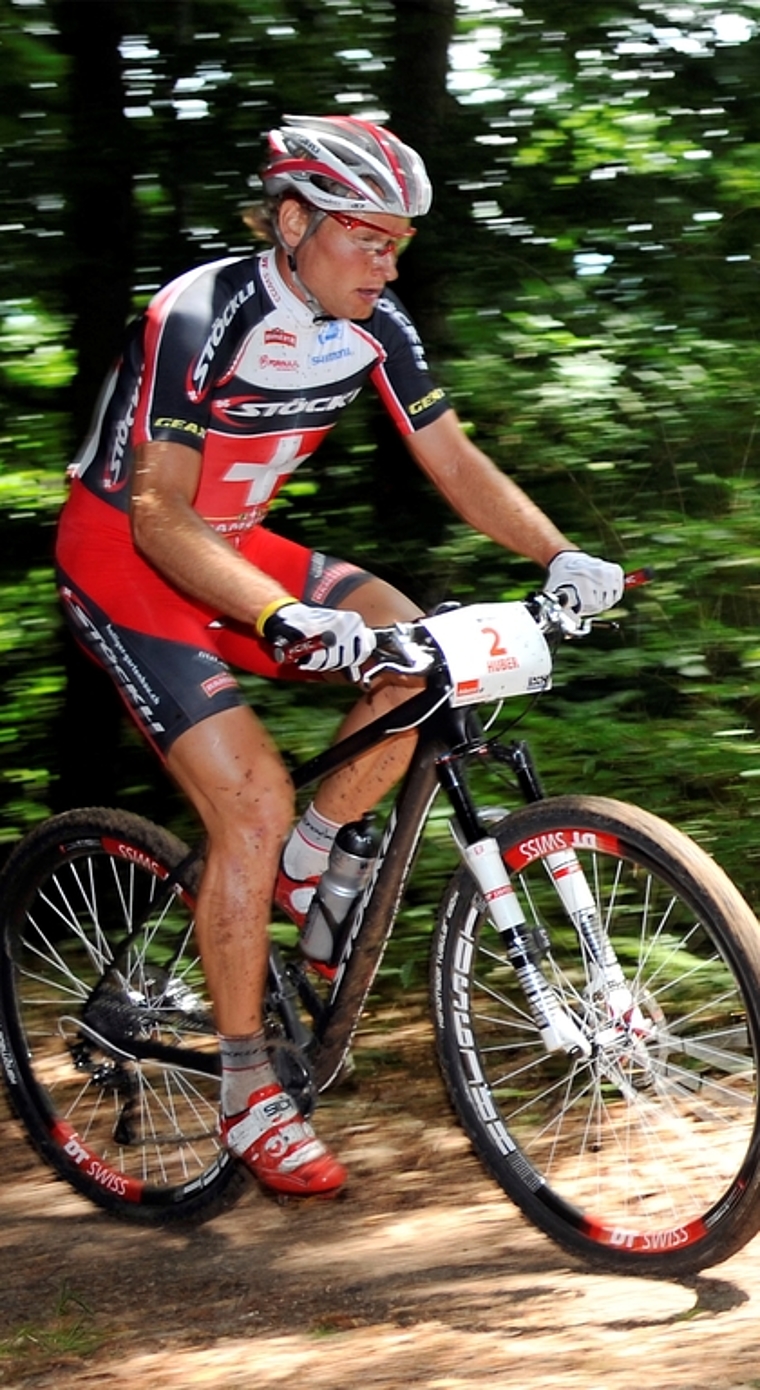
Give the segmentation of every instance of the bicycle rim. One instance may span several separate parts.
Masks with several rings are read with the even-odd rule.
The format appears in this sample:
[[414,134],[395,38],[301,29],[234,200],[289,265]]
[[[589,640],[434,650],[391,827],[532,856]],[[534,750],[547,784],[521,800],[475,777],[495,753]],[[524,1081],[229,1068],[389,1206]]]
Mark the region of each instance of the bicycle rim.
[[[638,810],[595,798],[559,798],[517,811],[496,832],[530,929],[535,957],[561,1006],[580,1027],[590,1046],[587,1057],[546,1051],[500,939],[467,875],[460,874],[445,906],[437,942],[434,977],[441,1060],[454,1104],[479,1154],[507,1192],[536,1224],[567,1248],[611,1269],[658,1274],[689,1271],[726,1259],[760,1227],[760,1179],[758,1173],[758,926],[747,905],[714,863],[686,838]],[[613,947],[628,993],[621,1008],[562,906],[546,864],[547,854],[572,845],[592,894],[602,935]]]
[[82,812],[57,817],[27,838],[5,869],[0,896],[2,940],[3,1067],[11,1102],[39,1152],[65,1180],[98,1204],[124,1217],[159,1220],[211,1214],[228,1188],[235,1166],[216,1138],[219,1089],[216,1036],[200,964],[193,943],[193,901],[198,873],[196,866],[169,878],[188,853],[178,840],[137,817],[115,812]]

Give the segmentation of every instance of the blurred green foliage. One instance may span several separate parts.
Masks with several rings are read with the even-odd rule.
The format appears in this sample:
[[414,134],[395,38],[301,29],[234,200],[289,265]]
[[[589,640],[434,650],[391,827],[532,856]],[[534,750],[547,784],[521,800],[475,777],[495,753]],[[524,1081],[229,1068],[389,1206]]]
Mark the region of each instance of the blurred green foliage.
[[[639,802],[680,824],[709,846],[756,904],[760,783],[758,470],[756,384],[760,370],[757,294],[760,170],[758,7],[645,3],[620,7],[492,0],[241,0],[110,4],[108,22],[121,26],[117,72],[121,96],[102,129],[127,131],[113,156],[130,196],[128,220],[98,205],[97,244],[117,243],[129,277],[126,303],[84,300],[96,272],[72,232],[72,207],[88,203],[111,156],[94,141],[82,150],[81,67],[100,59],[82,18],[97,8],[77,0],[5,0],[0,11],[0,182],[4,211],[0,234],[0,654],[0,841],[7,844],[55,803],[62,737],[63,654],[50,562],[54,522],[75,437],[73,391],[95,398],[98,382],[82,362],[88,324],[136,311],[168,276],[192,263],[248,249],[238,218],[262,151],[262,134],[283,110],[346,111],[384,116],[423,150],[436,179],[436,206],[401,265],[399,291],[420,323],[436,368],[469,432],[583,547],[656,572],[655,583],[628,596],[615,624],[559,653],[554,690],[535,707],[504,710],[531,742],[548,790],[591,790]],[[541,580],[531,564],[502,553],[453,519],[392,448],[369,398],[347,415],[325,449],[281,492],[272,524],[389,575],[422,602],[521,595]],[[290,755],[304,757],[330,736],[339,716],[334,692],[301,692],[249,682],[251,696]],[[454,863],[442,809],[436,808],[401,925],[410,940],[427,931],[437,888]],[[184,821],[131,732],[123,728],[114,751],[119,800]],[[413,83],[405,48],[412,19],[427,26],[431,43],[415,54]]]

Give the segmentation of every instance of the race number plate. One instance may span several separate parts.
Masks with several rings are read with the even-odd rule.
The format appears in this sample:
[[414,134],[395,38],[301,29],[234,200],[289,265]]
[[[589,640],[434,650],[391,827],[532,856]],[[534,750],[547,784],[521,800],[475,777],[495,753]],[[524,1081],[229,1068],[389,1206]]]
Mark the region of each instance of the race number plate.
[[452,681],[451,705],[458,706],[501,699],[544,690],[550,688],[552,663],[550,651],[543,635],[522,602],[506,602],[463,607],[422,620],[422,624],[435,641],[446,661]]

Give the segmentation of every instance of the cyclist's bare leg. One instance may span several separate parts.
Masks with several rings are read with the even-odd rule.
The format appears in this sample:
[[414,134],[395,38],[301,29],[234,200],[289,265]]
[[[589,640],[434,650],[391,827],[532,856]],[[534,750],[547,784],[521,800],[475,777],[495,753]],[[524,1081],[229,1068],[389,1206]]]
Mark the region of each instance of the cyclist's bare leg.
[[[214,715],[179,737],[168,755],[167,766],[200,813],[208,833],[209,847],[196,913],[196,935],[214,1007],[222,1057],[221,1136],[227,1148],[243,1161],[265,1187],[288,1195],[334,1195],[346,1180],[346,1170],[320,1142],[281,1087],[267,1055],[262,1030],[262,1008],[268,956],[268,924],[273,885],[283,839],[293,816],[293,793],[290,778],[265,730],[247,707],[243,706]],[[226,1066],[232,1055],[235,1060],[231,1076]]]
[[210,717],[181,735],[170,749],[166,766],[199,813],[208,835],[208,852],[197,906],[196,936],[220,1034],[241,1037],[257,1032],[262,1027],[261,1008],[266,977],[271,896],[282,844],[294,818],[292,782],[266,730],[247,706],[241,706]]
[[[411,732],[387,741],[355,762],[326,778],[317,791],[314,804],[321,815],[339,825],[354,819],[376,804],[389,789],[403,776],[413,751],[416,735]],[[410,621],[420,616],[420,607],[385,581],[372,577],[335,606],[359,611],[369,627],[389,626],[395,621]],[[406,685],[387,685],[362,697],[343,721],[338,737],[347,736],[407,699],[414,690]]]

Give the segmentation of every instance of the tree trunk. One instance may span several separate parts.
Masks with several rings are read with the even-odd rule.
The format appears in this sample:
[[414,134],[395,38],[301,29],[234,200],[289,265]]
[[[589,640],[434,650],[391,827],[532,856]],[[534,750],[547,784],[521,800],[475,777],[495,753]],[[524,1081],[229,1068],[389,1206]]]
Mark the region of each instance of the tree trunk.
[[[135,254],[135,221],[133,209],[134,144],[125,111],[119,41],[130,28],[130,7],[117,0],[87,5],[78,0],[59,0],[53,9],[62,49],[71,59],[69,101],[71,127],[64,170],[69,269],[64,281],[65,307],[72,320],[71,341],[78,364],[71,395],[72,428],[77,441],[85,435],[101,383],[111,362],[118,356],[130,311]],[[112,683],[92,666],[67,635],[65,642],[66,690],[58,738],[58,782],[54,799],[57,810],[70,805],[113,801],[116,796],[115,754],[123,711]]]
[[66,307],[73,320],[71,343],[77,355],[78,369],[72,392],[73,425],[78,438],[85,432],[100,383],[109,365],[120,351],[125,324],[130,314],[135,252],[135,223],[132,180],[135,172],[134,139],[124,108],[124,93],[119,42],[130,29],[131,5],[112,0],[108,3],[84,4],[79,0],[58,0],[53,12],[60,31],[60,44],[71,60],[69,109],[71,126],[65,177],[69,271],[65,281]]

